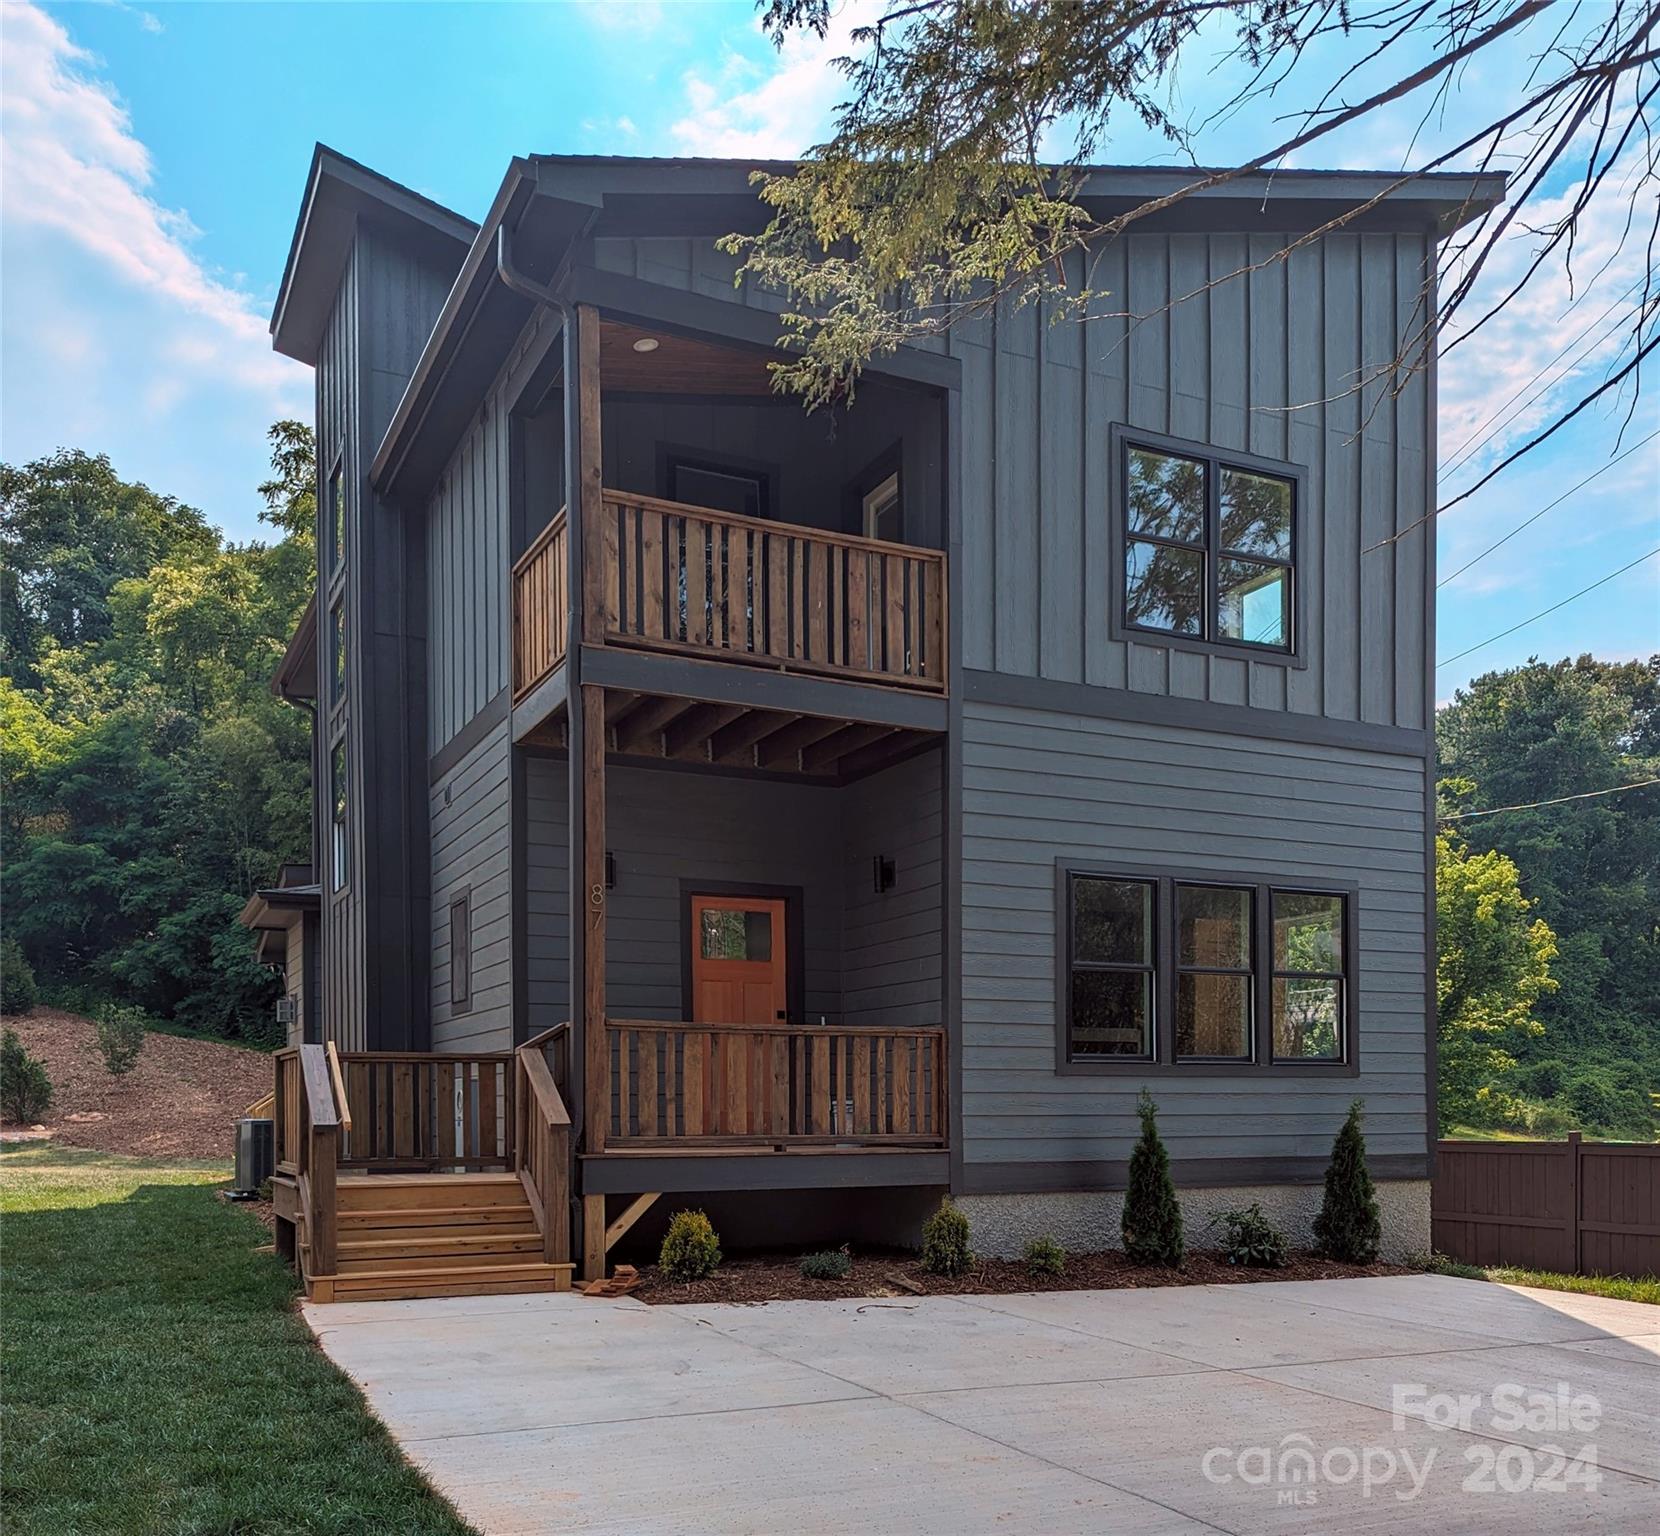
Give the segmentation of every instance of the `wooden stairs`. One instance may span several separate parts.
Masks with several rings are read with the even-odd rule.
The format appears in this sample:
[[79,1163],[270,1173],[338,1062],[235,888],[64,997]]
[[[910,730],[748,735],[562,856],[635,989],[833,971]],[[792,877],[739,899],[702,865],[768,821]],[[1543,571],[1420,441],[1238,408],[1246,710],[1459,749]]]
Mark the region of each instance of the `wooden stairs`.
[[344,1176],[338,1180],[336,1261],[334,1274],[313,1274],[303,1232],[299,1243],[309,1299],[319,1302],[482,1295],[570,1290],[572,1264],[544,1262],[544,1238],[520,1176],[512,1171]]

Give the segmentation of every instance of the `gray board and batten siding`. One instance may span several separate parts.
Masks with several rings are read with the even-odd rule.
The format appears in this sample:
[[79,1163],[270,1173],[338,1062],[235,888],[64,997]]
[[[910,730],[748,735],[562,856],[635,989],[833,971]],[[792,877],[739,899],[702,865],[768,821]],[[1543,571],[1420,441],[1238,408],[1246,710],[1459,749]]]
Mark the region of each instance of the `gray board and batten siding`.
[[[339,464],[349,507],[346,558],[347,669],[344,704],[331,716],[328,644],[318,644],[319,778],[313,802],[325,854],[331,849],[329,755],[343,714],[352,789],[347,804],[348,875],[337,891],[332,869],[323,867],[324,1010],[330,1036],[347,1049],[412,1047],[425,1033],[427,857],[424,776],[425,606],[409,596],[424,589],[424,541],[405,515],[371,492],[367,465],[406,388],[450,285],[454,270],[438,257],[412,254],[399,240],[365,224],[357,228],[319,345],[316,366],[316,410],[320,516],[327,518],[329,480]],[[319,543],[319,631],[328,635],[330,606],[325,523]]]

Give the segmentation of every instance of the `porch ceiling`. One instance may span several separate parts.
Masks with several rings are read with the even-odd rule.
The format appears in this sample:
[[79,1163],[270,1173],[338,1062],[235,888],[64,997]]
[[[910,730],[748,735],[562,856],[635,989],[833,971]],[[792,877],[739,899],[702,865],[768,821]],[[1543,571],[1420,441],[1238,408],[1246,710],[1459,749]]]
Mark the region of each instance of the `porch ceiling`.
[[[658,328],[648,328],[605,318],[600,326],[600,375],[604,392],[772,397],[773,390],[767,354],[754,350],[722,346]],[[637,344],[656,343],[641,352]]]

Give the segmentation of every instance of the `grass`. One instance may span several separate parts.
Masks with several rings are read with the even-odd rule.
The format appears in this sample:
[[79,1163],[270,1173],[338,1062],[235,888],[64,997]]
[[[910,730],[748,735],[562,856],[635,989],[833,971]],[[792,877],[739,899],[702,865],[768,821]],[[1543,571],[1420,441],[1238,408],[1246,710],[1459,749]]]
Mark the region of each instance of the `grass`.
[[0,1211],[4,1212],[4,1367],[0,1395],[5,1453],[0,1483],[7,1536],[109,1536],[114,1533],[220,1536],[396,1532],[403,1536],[465,1536],[470,1530],[409,1466],[350,1382],[330,1364],[293,1308],[295,1281],[273,1256],[255,1251],[266,1235],[253,1216],[216,1198],[227,1172],[221,1164],[150,1164],[97,1153],[35,1145],[0,1152]]
[[1463,1278],[1582,1294],[1660,1306],[1660,1278],[1634,1279],[1619,1277],[1573,1275],[1503,1266],[1485,1267],[1466,1264],[1437,1254],[1426,1267],[1432,1272]]

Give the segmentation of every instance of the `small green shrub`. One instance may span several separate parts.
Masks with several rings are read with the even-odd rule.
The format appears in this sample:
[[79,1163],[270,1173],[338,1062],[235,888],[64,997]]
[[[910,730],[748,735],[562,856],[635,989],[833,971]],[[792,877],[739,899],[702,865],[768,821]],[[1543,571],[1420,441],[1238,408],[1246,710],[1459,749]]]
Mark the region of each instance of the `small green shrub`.
[[947,1198],[923,1225],[922,1267],[931,1273],[947,1276],[961,1275],[969,1269],[972,1259],[970,1244],[970,1225],[967,1217]]
[[1361,1130],[1364,1102],[1358,1098],[1353,1101],[1345,1121],[1336,1138],[1326,1173],[1322,1206],[1313,1223],[1317,1250],[1324,1256],[1343,1262],[1362,1264],[1375,1262],[1381,1245],[1381,1222],[1373,1184],[1366,1165],[1364,1140]]
[[851,1256],[846,1248],[807,1254],[799,1261],[799,1271],[803,1277],[818,1280],[843,1280],[850,1274],[852,1266]]
[[722,1259],[718,1238],[705,1213],[700,1210],[683,1210],[672,1216],[660,1250],[658,1266],[665,1276],[683,1283],[705,1278],[715,1271]]
[[1179,1268],[1185,1255],[1182,1215],[1170,1175],[1168,1156],[1157,1131],[1155,1102],[1147,1089],[1142,1088],[1137,1108],[1142,1130],[1130,1161],[1128,1186],[1121,1217],[1121,1231],[1126,1254],[1133,1262]]
[[1064,1271],[1067,1255],[1063,1246],[1051,1237],[1043,1236],[1029,1241],[1025,1246],[1023,1256],[1027,1268],[1034,1275],[1060,1276]]
[[1259,1203],[1253,1202],[1249,1206],[1227,1210],[1212,1219],[1211,1225],[1223,1227],[1222,1250],[1230,1264],[1258,1268],[1281,1268],[1287,1264],[1288,1248],[1285,1236],[1262,1210]]
[[53,1089],[43,1064],[28,1053],[14,1029],[5,1029],[0,1038],[0,1114],[7,1120],[26,1125],[39,1121],[52,1105]]
[[269,1203],[274,1199],[274,1187],[272,1178],[267,1177],[258,1186],[257,1194],[258,1200]]
[[35,976],[21,948],[14,939],[8,937],[0,941],[0,1015],[8,1016],[26,1014],[36,1005],[38,993]]
[[118,1077],[128,1074],[137,1063],[144,1044],[147,1019],[142,1010],[127,1005],[107,1003],[100,1010],[95,1023],[98,1048],[106,1069],[113,1075]]

